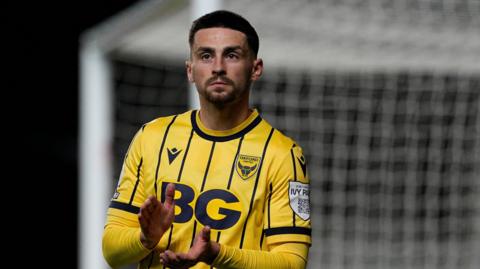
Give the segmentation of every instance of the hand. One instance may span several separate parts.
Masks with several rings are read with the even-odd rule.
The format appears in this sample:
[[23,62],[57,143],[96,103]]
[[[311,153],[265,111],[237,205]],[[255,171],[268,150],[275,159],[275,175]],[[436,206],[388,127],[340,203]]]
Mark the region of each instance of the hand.
[[218,243],[210,241],[210,226],[205,226],[199,234],[195,237],[194,242],[188,253],[175,253],[169,250],[166,251],[160,254],[160,261],[165,265],[169,267],[179,269],[188,268],[193,266],[199,262],[203,262],[209,264],[211,264],[217,256],[221,247]]
[[175,185],[172,183],[168,183],[165,193],[165,201],[163,204],[159,201],[153,195],[148,197],[146,201],[141,205],[138,217],[141,229],[140,239],[142,244],[149,249],[153,249],[158,243],[166,230],[168,230],[172,223],[174,218],[174,201]]

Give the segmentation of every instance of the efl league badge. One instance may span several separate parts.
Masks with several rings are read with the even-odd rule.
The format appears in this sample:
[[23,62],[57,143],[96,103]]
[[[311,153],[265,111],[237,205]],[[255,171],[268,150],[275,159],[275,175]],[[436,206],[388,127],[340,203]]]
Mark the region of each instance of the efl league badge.
[[309,184],[303,183],[296,181],[289,181],[289,195],[290,205],[292,209],[298,216],[304,220],[308,220],[310,217],[309,189]]

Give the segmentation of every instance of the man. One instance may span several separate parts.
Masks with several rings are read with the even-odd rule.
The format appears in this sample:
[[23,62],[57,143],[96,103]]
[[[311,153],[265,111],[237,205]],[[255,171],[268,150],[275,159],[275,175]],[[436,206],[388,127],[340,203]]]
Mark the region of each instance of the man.
[[309,198],[309,182],[302,150],[293,141],[276,130],[260,117],[257,111],[249,108],[250,85],[261,77],[264,63],[257,56],[259,43],[256,31],[243,17],[227,11],[217,11],[200,17],[193,24],[189,34],[190,58],[186,64],[189,82],[195,83],[200,99],[200,110],[158,119],[144,125],[135,136],[125,159],[120,179],[109,209],[103,240],[104,257],[113,268],[133,262],[139,262],[139,268],[212,268],[305,268],[311,240]]

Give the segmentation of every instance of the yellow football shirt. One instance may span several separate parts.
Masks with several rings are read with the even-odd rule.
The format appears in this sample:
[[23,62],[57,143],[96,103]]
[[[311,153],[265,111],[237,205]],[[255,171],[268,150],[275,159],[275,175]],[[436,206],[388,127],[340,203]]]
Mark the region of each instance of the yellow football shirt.
[[[263,250],[268,249],[269,244],[285,242],[300,242],[311,244],[311,235],[309,196],[309,180],[307,174],[305,159],[299,146],[260,117],[256,110],[240,125],[230,130],[222,131],[208,130],[201,122],[196,110],[173,116],[159,118],[144,125],[135,136],[126,155],[118,185],[107,214],[107,226],[111,223],[121,223],[126,226],[139,227],[137,216],[139,208],[148,196],[153,194],[160,200],[164,200],[163,194],[168,183],[175,182],[175,219],[171,227],[162,238],[156,248],[139,263],[139,268],[162,268],[157,257],[159,252],[169,249],[176,252],[187,252],[191,245],[196,234],[207,224],[212,228],[211,238],[219,243],[244,249]],[[194,268],[211,268],[199,262]]]

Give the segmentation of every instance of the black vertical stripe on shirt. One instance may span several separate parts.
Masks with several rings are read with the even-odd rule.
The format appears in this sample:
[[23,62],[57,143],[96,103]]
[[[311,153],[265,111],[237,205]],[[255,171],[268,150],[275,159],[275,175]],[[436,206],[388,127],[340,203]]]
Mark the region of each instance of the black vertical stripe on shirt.
[[272,183],[269,184],[269,188],[268,205],[268,228],[272,227],[270,225],[271,221],[270,220],[271,210],[270,206],[271,208],[271,200],[272,192],[273,186],[272,188]]
[[[213,154],[215,147],[216,142],[213,142],[212,145],[207,164],[205,171],[204,177],[202,183],[202,185],[200,191],[201,193],[204,189],[204,188],[208,174]],[[194,220],[194,225],[191,242],[190,246],[192,246],[196,234],[196,230],[197,222],[198,221]]]
[[152,251],[150,255],[150,261],[148,265],[147,269],[151,269],[150,268],[153,262],[154,255],[154,251]]
[[[297,181],[297,175],[296,162],[295,157],[293,151],[294,146],[295,148],[295,144],[290,151],[292,160],[294,175],[293,181]],[[292,224],[294,228],[296,225],[296,216],[295,211],[294,213],[292,209]]]
[[248,219],[250,215],[252,209],[256,191],[260,175],[264,160],[265,154],[271,138],[274,131],[273,127],[270,132],[264,147],[261,160],[260,165],[258,169],[256,178],[250,203],[249,208],[244,224],[241,237],[240,244],[239,248],[242,249],[246,230],[246,227],[248,223]]
[[263,245],[264,235],[265,237],[265,233],[263,230],[261,236],[260,241],[260,245],[259,243],[260,249],[262,249]]
[[207,165],[204,176],[202,183],[202,185],[200,191],[201,193],[204,189],[204,188],[208,174],[208,173],[212,158],[215,147],[216,142],[213,142],[209,157]]
[[216,241],[218,244],[220,239],[221,233],[221,231],[218,231]]
[[170,231],[167,243],[166,249],[169,249],[171,242],[172,235],[174,226],[172,225],[174,224],[171,224]]
[[157,192],[158,189],[157,184],[158,174],[161,161],[161,158],[162,154],[166,139],[168,135],[169,130],[171,126],[174,122],[177,116],[178,115],[175,115],[167,127],[167,128],[163,137],[161,145],[159,152],[158,159],[155,176],[154,187],[156,197],[158,197]]
[[193,127],[190,134],[190,135],[185,152],[183,158],[182,162],[177,179],[177,182],[180,182],[186,158],[189,151],[190,146],[193,135]]
[[296,163],[295,158],[293,151],[293,147],[290,151],[291,153],[292,162],[293,166],[294,176],[293,180],[296,181],[297,181]]
[[196,220],[194,220],[194,224],[192,236],[190,245],[190,249],[193,245],[194,239],[195,239],[196,231],[197,224]]
[[241,147],[244,137],[243,135],[240,139],[236,154],[235,155],[232,165],[231,172],[230,171],[229,181],[227,186],[227,190],[229,190],[231,185],[232,180],[235,169],[236,160],[237,160]]
[[[172,222],[170,229],[170,231],[167,243],[166,250],[168,250],[170,246],[172,238],[172,237],[174,226]],[[166,269],[166,266],[164,265],[163,264],[162,269]]]
[[[218,231],[217,235],[216,242],[219,243],[221,232],[222,231]],[[214,268],[212,264],[210,268],[213,269]]]
[[129,203],[129,205],[132,205],[135,194],[140,180],[140,171],[142,166],[143,160],[143,156],[140,160],[140,162],[137,167],[137,179],[133,190],[131,196]]

